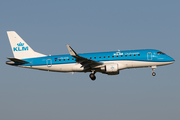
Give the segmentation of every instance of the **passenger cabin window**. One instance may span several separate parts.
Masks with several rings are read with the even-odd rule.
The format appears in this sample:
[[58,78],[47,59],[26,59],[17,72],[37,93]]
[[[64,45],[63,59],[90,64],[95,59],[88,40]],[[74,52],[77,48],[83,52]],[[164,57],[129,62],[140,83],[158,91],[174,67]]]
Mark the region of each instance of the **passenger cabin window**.
[[55,58],[55,61],[57,61],[57,58]]
[[120,56],[123,57],[123,55]]
[[136,56],[136,54],[133,55]]
[[110,58],[110,56],[107,57]]
[[114,56],[111,57],[114,58]]
[[104,57],[105,59],[105,56]]
[[137,55],[140,56],[140,54]]
[[89,58],[92,59],[92,57]]
[[99,58],[101,58],[100,56]]
[[93,58],[96,59],[96,57]]
[[127,57],[127,55],[124,56]]
[[129,56],[131,56],[130,54]]

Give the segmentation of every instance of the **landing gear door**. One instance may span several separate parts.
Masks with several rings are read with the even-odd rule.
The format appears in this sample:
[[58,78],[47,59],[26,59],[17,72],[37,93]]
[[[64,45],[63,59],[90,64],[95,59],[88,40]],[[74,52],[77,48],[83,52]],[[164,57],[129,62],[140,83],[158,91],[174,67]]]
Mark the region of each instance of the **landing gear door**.
[[52,60],[51,59],[47,59],[46,61],[47,65],[47,67],[51,67],[52,65]]
[[147,55],[147,60],[152,60],[152,52],[148,52]]

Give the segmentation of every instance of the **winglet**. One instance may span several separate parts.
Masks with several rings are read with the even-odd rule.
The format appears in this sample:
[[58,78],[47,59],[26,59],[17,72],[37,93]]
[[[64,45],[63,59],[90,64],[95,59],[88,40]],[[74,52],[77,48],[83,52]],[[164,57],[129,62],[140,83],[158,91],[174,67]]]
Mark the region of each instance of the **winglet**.
[[74,56],[72,57],[78,56],[76,52],[68,45],[66,45],[69,52],[71,56]]

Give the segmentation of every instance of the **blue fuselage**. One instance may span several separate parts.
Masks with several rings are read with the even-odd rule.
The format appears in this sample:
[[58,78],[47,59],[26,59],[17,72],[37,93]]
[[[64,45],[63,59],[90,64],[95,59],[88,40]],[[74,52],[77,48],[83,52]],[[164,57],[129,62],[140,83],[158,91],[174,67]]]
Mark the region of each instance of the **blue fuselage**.
[[[135,50],[119,51],[103,52],[89,53],[77,54],[79,55],[86,58],[96,61],[100,62],[111,61],[134,61],[151,62],[171,62],[175,61],[174,59],[158,50],[150,49],[145,49],[141,50]],[[30,62],[22,65],[26,66],[34,66],[52,64],[52,65],[61,64],[65,64],[76,63],[76,58],[72,57],[73,56],[66,54],[68,55],[56,55],[41,57],[36,58],[22,59],[24,60]]]

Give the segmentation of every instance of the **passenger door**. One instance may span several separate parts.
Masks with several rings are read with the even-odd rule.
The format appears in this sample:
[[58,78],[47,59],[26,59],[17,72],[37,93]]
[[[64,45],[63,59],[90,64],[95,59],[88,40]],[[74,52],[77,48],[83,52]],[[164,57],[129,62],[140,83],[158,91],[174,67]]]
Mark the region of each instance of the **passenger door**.
[[148,52],[147,55],[147,60],[152,60],[152,52]]

